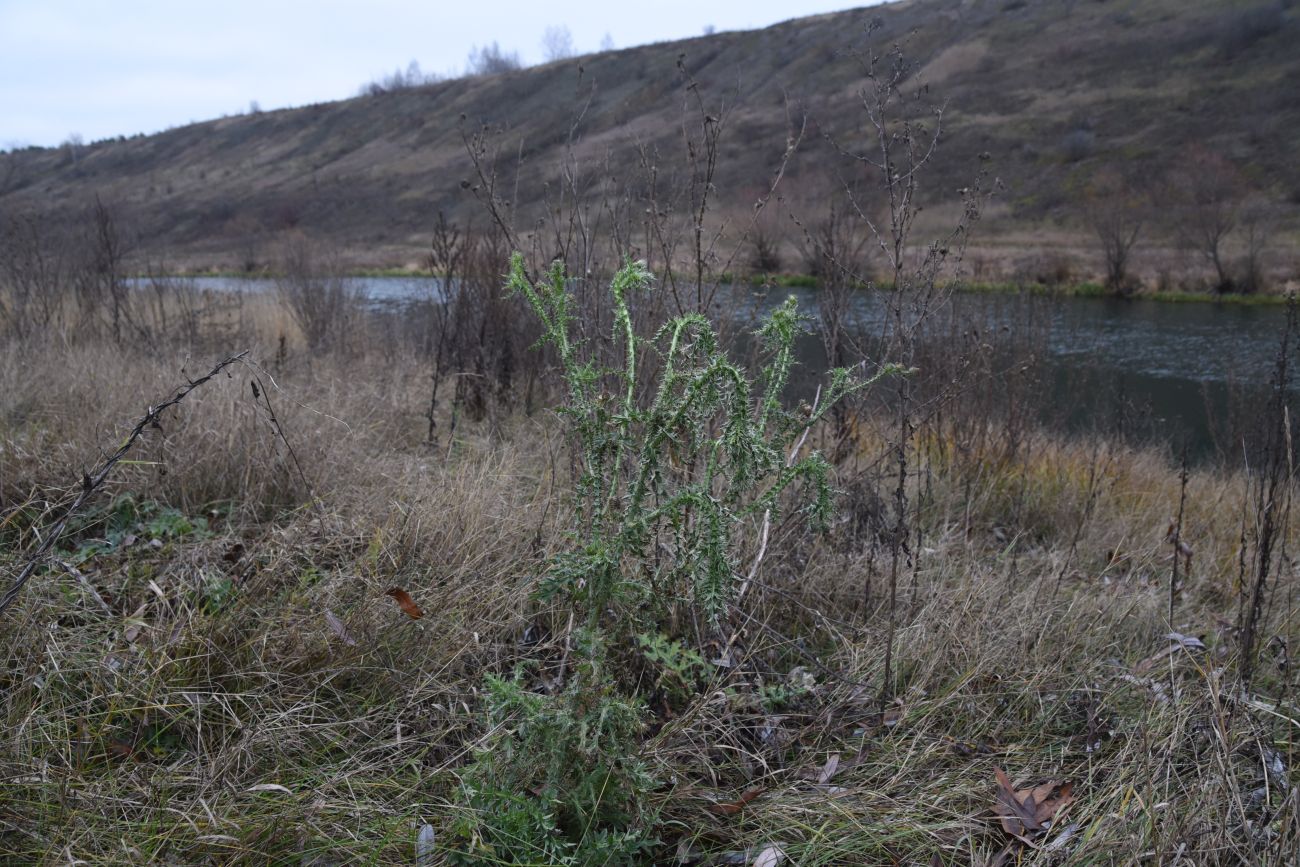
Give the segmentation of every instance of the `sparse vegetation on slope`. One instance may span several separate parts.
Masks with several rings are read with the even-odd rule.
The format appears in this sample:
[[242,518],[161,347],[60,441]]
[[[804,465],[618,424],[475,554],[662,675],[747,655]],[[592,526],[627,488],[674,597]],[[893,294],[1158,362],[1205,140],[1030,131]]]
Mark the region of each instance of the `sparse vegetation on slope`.
[[[390,90],[380,95],[196,124],[153,136],[85,145],[73,160],[66,149],[25,150],[0,155],[0,213],[51,213],[55,224],[84,209],[95,193],[126,211],[148,239],[187,266],[242,267],[245,251],[273,233],[296,229],[345,250],[352,265],[401,266],[416,261],[433,217],[441,209],[462,224],[476,208],[463,191],[462,135],[486,126],[503,131],[501,173],[518,176],[516,211],[522,226],[546,218],[550,172],[571,144],[584,164],[608,163],[608,174],[633,183],[644,155],[668,173],[680,123],[679,56],[695,81],[725,99],[729,142],[717,169],[723,214],[745,212],[769,178],[776,144],[787,134],[781,103],[808,117],[810,134],[789,169],[788,200],[804,216],[823,212],[826,197],[839,187],[834,154],[820,133],[847,140],[855,130],[852,103],[860,69],[846,47],[878,17],[881,41],[906,40],[917,65],[908,87],[941,89],[947,98],[948,157],[920,195],[938,226],[944,224],[983,154],[1008,187],[984,228],[982,256],[998,279],[1035,280],[1044,242],[1057,249],[1084,278],[1102,279],[1105,263],[1090,242],[1081,192],[1097,174],[1117,169],[1155,183],[1183,169],[1198,148],[1232,164],[1241,191],[1257,195],[1278,232],[1269,249],[1282,250],[1298,230],[1300,110],[1291,97],[1300,66],[1293,49],[1300,11],[1270,0],[1244,5],[1224,0],[1133,0],[1009,3],[998,0],[914,0],[792,21],[768,28],[591,55],[526,70],[492,66],[489,75]],[[1194,224],[1189,211],[1164,204],[1155,211],[1132,264],[1151,285],[1162,268],[1187,289],[1213,287],[1210,274],[1182,245]],[[782,215],[766,233],[792,259],[798,238]],[[1270,284],[1295,278],[1295,263],[1286,254],[1266,266]],[[1245,254],[1245,233],[1237,233],[1231,259]],[[267,265],[269,249],[252,258]]]

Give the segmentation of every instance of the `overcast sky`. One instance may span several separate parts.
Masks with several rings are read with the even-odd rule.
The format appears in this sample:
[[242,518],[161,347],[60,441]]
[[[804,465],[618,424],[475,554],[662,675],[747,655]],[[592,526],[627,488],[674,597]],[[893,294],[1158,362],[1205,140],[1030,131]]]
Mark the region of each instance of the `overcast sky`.
[[526,64],[543,57],[542,38],[548,27],[567,26],[578,53],[597,50],[607,33],[616,48],[701,34],[710,25],[720,31],[761,27],[786,19],[869,4],[871,0],[665,0],[637,4],[607,0],[424,0],[220,0],[0,0],[0,147],[59,144],[75,133],[86,141],[165,128],[243,111],[255,100],[264,110],[354,96],[361,85],[416,60],[426,72],[460,73],[471,48],[497,41],[503,49],[517,51]]

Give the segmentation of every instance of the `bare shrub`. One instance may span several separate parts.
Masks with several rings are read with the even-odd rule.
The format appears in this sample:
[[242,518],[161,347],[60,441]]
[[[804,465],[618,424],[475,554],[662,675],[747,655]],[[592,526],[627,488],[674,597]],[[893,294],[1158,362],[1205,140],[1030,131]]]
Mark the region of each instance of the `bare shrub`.
[[571,58],[577,53],[573,43],[572,35],[568,26],[548,26],[542,39],[543,56],[546,62],[553,62]]
[[1288,305],[1287,316],[1270,385],[1271,397],[1257,417],[1257,427],[1247,441],[1248,486],[1252,497],[1253,514],[1242,513],[1241,546],[1238,562],[1238,598],[1239,670],[1245,689],[1249,690],[1258,664],[1257,655],[1261,637],[1268,629],[1279,576],[1275,575],[1287,558],[1285,549],[1296,477],[1294,440],[1296,428],[1290,397],[1294,375],[1292,370],[1294,347],[1297,331],[1297,307],[1293,298]]
[[0,331],[19,340],[61,340],[67,342],[93,342],[106,335],[122,349],[156,352],[166,347],[208,347],[219,344],[239,330],[238,315],[244,296],[238,291],[219,292],[199,290],[192,281],[168,276],[168,267],[134,251],[134,240],[120,228],[113,210],[99,201],[69,228],[53,220],[30,214],[14,217],[0,227]]
[[[944,104],[933,102],[927,91],[915,92],[907,86],[916,68],[900,42],[880,54],[868,43],[879,25],[873,22],[866,30],[867,46],[854,52],[864,80],[857,97],[865,119],[865,138],[852,149],[833,141],[840,154],[853,162],[862,186],[846,183],[844,190],[854,214],[882,258],[888,279],[885,321],[874,344],[876,355],[909,370],[917,363],[922,327],[949,296],[954,286],[939,279],[946,269],[959,267],[971,229],[984,202],[983,179],[962,190],[964,210],[954,226],[928,244],[916,245],[913,238],[922,183],[934,160],[944,133]],[[922,499],[912,493],[907,479],[915,470],[916,433],[927,419],[911,377],[903,376],[890,383],[888,432],[883,448],[865,470],[881,501],[890,505],[884,606],[888,621],[879,696],[882,704],[896,694],[895,641],[900,611],[899,589],[911,569],[913,600],[918,586],[917,551],[911,535],[918,530]],[[873,569],[865,575],[862,599],[871,605]],[[841,442],[853,432],[848,418],[839,421]]]
[[355,281],[345,276],[340,264],[335,258],[302,236],[291,236],[281,245],[279,273],[275,280],[276,291],[301,330],[308,347],[312,352],[325,352],[339,346],[356,324],[362,301],[362,290]]
[[1177,221],[1176,230],[1184,246],[1201,258],[1213,269],[1213,288],[1218,292],[1230,292],[1236,290],[1236,282],[1230,273],[1227,252],[1228,238],[1238,225],[1241,207],[1247,188],[1245,180],[1235,165],[1220,154],[1201,148],[1194,148],[1187,151],[1170,174],[1169,194],[1177,204],[1174,211]]
[[427,73],[422,70],[418,62],[413,59],[404,70],[399,68],[390,74],[376,79],[361,86],[359,96],[376,96],[388,93],[412,89],[440,82],[444,78],[436,73]]
[[537,340],[538,330],[524,314],[520,299],[505,296],[500,287],[501,264],[511,255],[507,235],[496,226],[486,232],[453,223],[441,212],[433,232],[425,265],[440,282],[435,298],[426,299],[422,306],[427,313],[426,338],[422,345],[432,365],[427,413],[429,444],[437,444],[440,395],[443,385],[450,385],[452,392],[447,434],[450,446],[463,416],[474,422],[489,418],[496,424],[504,414],[521,406],[526,413],[532,413],[543,366],[526,362],[528,351]]
[[145,265],[145,275],[133,282],[130,295],[134,333],[141,346],[151,352],[160,352],[170,347],[188,351],[221,351],[250,339],[240,320],[247,294],[241,290],[217,290],[200,288],[193,280],[171,275],[165,263],[158,262]]
[[1061,150],[1066,162],[1078,162],[1092,155],[1096,148],[1096,135],[1091,129],[1080,128],[1071,131],[1064,136],[1061,142]]
[[491,45],[480,48],[476,46],[471,49],[467,62],[467,74],[471,76],[482,76],[493,75],[522,69],[522,63],[517,52],[504,51],[495,40]]
[[1017,257],[1010,266],[1009,275],[1012,282],[1016,285],[1022,287],[1030,286],[1059,287],[1070,284],[1074,276],[1072,261],[1067,254],[1057,251],[1051,252],[1035,253]]
[[129,233],[121,230],[119,215],[97,196],[83,219],[77,249],[82,258],[76,269],[74,280],[76,294],[85,320],[105,319],[115,342],[121,343],[125,334],[134,324],[128,296],[127,275],[127,258],[134,245]]
[[1058,251],[1043,253],[1038,274],[1036,279],[1039,284],[1058,287],[1068,285],[1073,282],[1075,277],[1073,263],[1068,254]]
[[685,55],[676,62],[683,104],[677,155],[653,143],[637,142],[634,169],[627,178],[616,177],[608,164],[578,157],[574,150],[596,87],[580,93],[560,164],[542,184],[546,208],[533,223],[521,218],[517,206],[520,164],[509,165],[516,148],[503,148],[501,130],[486,126],[461,133],[474,170],[474,180],[461,184],[481,203],[509,247],[525,253],[531,274],[543,273],[553,259],[562,258],[573,266],[576,299],[591,314],[580,317],[579,327],[589,340],[608,327],[610,313],[601,285],[628,256],[643,257],[665,291],[634,315],[660,319],[669,307],[679,315],[689,310],[713,317],[719,291],[745,261],[764,213],[777,191],[804,132],[803,118],[786,113],[790,124],[784,146],[767,181],[753,190],[752,207],[743,212],[720,213],[718,173],[730,114],[727,101],[708,94],[692,74]]
[[1241,210],[1240,223],[1244,246],[1237,266],[1238,288],[1242,293],[1253,293],[1263,291],[1267,286],[1267,273],[1269,245],[1276,227],[1276,214],[1271,204],[1258,196],[1247,201]]
[[1105,266],[1105,285],[1113,293],[1126,296],[1134,293],[1138,287],[1129,272],[1132,253],[1139,240],[1147,219],[1148,201],[1136,180],[1126,177],[1111,168],[1095,174],[1082,192],[1084,219],[1099,242]]
[[842,196],[831,194],[826,197],[825,215],[807,222],[796,215],[792,215],[801,232],[797,245],[804,264],[805,272],[816,277],[826,286],[852,283],[870,275],[866,273],[867,264],[866,250],[869,239],[867,232],[861,232]]
[[752,251],[750,266],[755,273],[762,274],[773,274],[781,271],[782,263],[780,251],[780,238],[774,234],[770,228],[760,223],[755,229],[751,237]]
[[12,217],[0,227],[0,326],[11,336],[20,339],[39,333],[62,332],[67,325],[70,261],[66,244],[43,222],[31,215]]
[[[802,238],[798,244],[807,272],[818,279],[820,289],[817,308],[819,335],[829,367],[848,367],[865,359],[869,353],[863,335],[852,319],[852,311],[857,289],[871,278],[867,270],[866,253],[869,236],[851,216],[840,195],[827,195],[826,213],[814,221],[804,221],[792,213],[792,219],[801,231]],[[848,404],[838,404],[830,410],[836,438],[834,458],[838,461],[850,444],[852,411]],[[880,499],[874,488],[868,493],[861,479],[856,481],[855,496]]]

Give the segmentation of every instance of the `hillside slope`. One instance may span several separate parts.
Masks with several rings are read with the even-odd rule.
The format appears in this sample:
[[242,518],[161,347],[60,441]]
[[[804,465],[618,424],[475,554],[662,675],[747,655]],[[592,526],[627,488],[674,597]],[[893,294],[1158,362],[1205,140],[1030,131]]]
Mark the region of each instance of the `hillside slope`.
[[526,221],[543,214],[547,187],[571,139],[583,165],[623,180],[636,172],[639,152],[653,154],[665,177],[682,170],[684,93],[678,58],[697,81],[709,110],[727,111],[716,186],[723,202],[738,208],[753,202],[785,148],[787,103],[809,119],[809,133],[791,165],[783,191],[792,201],[810,208],[856,170],[822,136],[849,143],[863,116],[855,94],[863,76],[847,46],[858,44],[872,18],[882,23],[871,39],[878,48],[904,37],[930,101],[947,105],[945,147],[923,190],[930,205],[943,205],[977,172],[981,153],[1006,187],[985,237],[1010,239],[1070,222],[1077,214],[1071,191],[1101,165],[1117,163],[1157,176],[1190,145],[1225,155],[1275,206],[1284,223],[1294,227],[1300,204],[1300,11],[1290,3],[1203,0],[905,0],[888,5],[794,20],[756,31],[730,33],[593,55],[526,70],[299,108],[224,118],[146,136],[100,142],[78,149],[28,149],[0,155],[0,215],[38,211],[59,219],[81,211],[98,195],[126,214],[145,240],[177,261],[225,265],[256,257],[263,240],[288,227],[329,240],[366,265],[400,264],[415,259],[439,210],[464,218],[481,210],[461,186],[470,173],[463,135],[487,124],[497,129],[505,170],[521,164],[516,211]]

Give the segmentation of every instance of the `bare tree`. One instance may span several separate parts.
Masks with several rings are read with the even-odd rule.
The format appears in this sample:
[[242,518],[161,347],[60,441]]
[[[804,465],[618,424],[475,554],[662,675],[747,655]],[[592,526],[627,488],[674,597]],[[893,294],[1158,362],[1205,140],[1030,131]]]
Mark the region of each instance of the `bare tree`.
[[571,32],[567,26],[560,25],[547,27],[542,40],[543,54],[546,62],[553,62],[573,57],[576,53]]
[[517,52],[510,52],[503,50],[495,40],[491,45],[480,48],[476,46],[472,48],[468,57],[467,74],[471,76],[480,76],[491,75],[522,69],[522,63]]
[[756,274],[774,274],[780,272],[782,265],[782,261],[780,249],[781,239],[773,230],[766,220],[760,220],[755,226],[751,236],[752,251],[749,265]]
[[389,75],[378,78],[361,86],[359,90],[359,96],[374,96],[386,93],[409,89],[437,83],[443,78],[436,73],[424,73],[417,60],[412,59],[405,70],[399,68]]
[[827,203],[825,215],[808,223],[792,212],[791,217],[800,231],[800,236],[796,243],[801,255],[805,272],[821,281],[825,288],[863,281],[866,276],[866,261],[867,234],[857,231],[858,227],[839,196],[828,194],[824,197]]
[[1240,224],[1245,239],[1239,271],[1238,289],[1242,292],[1251,294],[1264,288],[1266,281],[1266,255],[1275,227],[1275,213],[1269,202],[1260,196],[1255,196],[1246,201],[1241,211]]
[[84,148],[84,139],[81,134],[74,132],[69,135],[64,141],[63,146],[66,151],[71,162],[74,164],[78,161],[81,152]]
[[13,151],[9,150],[0,149],[0,194],[7,192],[13,180],[17,174],[18,161],[16,156]]
[[1226,241],[1237,226],[1246,186],[1239,170],[1222,155],[1199,147],[1187,152],[1181,163],[1171,174],[1171,195],[1177,202],[1178,232],[1185,246],[1204,259],[1213,268],[1216,292],[1232,292],[1236,287],[1230,272],[1226,254]]
[[1130,258],[1143,230],[1147,211],[1147,197],[1137,190],[1135,183],[1111,168],[1097,173],[1083,190],[1083,210],[1088,226],[1099,241],[1106,268],[1105,286],[1113,293],[1125,296],[1131,295],[1138,286],[1129,276]]
[[67,250],[59,249],[59,237],[32,215],[11,217],[0,229],[0,284],[5,289],[0,294],[0,324],[10,334],[19,339],[62,324],[68,263]]
[[121,230],[119,215],[97,195],[86,216],[80,246],[86,257],[75,278],[77,293],[85,317],[92,318],[103,312],[107,313],[114,341],[121,343],[125,332],[133,323],[129,301],[126,261],[133,248],[130,234]]

